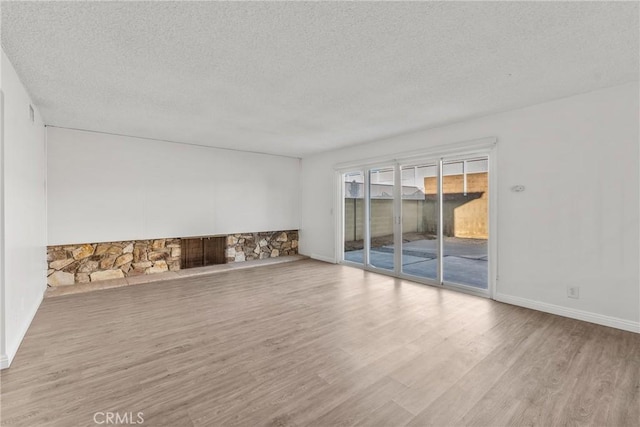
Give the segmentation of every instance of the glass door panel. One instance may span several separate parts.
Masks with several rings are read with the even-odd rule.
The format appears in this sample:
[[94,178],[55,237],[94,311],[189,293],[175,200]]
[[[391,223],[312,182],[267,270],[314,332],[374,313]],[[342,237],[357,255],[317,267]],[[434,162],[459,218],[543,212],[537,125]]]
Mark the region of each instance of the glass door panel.
[[489,213],[488,209],[489,195],[488,157],[475,157],[466,159],[443,160],[442,195],[442,218],[443,250],[442,254],[443,278],[444,282],[464,285],[482,289],[488,289],[488,247]]
[[344,172],[343,177],[344,193],[343,210],[344,260],[360,264],[364,263],[364,228],[365,223],[364,172],[362,171]]
[[369,175],[369,265],[381,269],[395,271],[395,249],[394,240],[395,222],[394,203],[395,185],[394,166],[371,169]]
[[401,166],[402,186],[401,196],[402,200],[402,273],[436,281],[438,277],[438,224],[439,220],[438,201],[438,161],[434,161]]

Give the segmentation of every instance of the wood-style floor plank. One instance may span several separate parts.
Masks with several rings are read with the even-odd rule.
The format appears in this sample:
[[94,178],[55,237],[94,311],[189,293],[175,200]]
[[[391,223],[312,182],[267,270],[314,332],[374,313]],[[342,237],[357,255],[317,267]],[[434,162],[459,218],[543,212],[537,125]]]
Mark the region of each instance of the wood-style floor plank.
[[45,299],[10,369],[1,372],[1,426],[92,426],[95,412],[143,413],[146,426],[406,426],[476,426],[559,425],[634,426],[640,423],[640,335],[630,333],[336,265],[309,260],[296,262]]

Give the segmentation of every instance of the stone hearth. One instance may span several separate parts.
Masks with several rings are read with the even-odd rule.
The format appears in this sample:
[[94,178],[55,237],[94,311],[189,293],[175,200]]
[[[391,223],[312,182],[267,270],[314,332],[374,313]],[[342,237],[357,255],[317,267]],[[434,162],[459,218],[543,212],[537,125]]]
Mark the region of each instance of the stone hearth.
[[[76,244],[51,246],[47,248],[48,275],[47,282],[50,287],[81,284],[99,281],[180,270],[181,250],[181,238],[165,238],[158,239]],[[226,236],[227,242],[225,251],[227,263],[270,258],[298,254],[298,230],[234,234]]]
[[298,253],[298,231],[292,230],[290,231],[235,234],[227,236],[227,247],[226,252],[227,262],[241,262],[247,260],[263,259],[289,255],[294,255]]
[[48,247],[47,261],[49,269],[47,282],[49,286],[72,285],[76,283],[83,283],[170,271],[180,270],[180,260],[181,250],[180,239],[168,239],[142,240],[73,245],[53,246]]

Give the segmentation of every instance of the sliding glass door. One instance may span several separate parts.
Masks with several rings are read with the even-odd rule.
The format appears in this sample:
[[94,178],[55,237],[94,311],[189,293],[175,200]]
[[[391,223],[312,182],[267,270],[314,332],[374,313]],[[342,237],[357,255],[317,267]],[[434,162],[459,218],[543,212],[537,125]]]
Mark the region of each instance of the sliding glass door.
[[438,232],[439,226],[438,203],[438,160],[403,165],[400,167],[402,178],[402,201],[401,205],[402,213],[402,237],[401,241],[402,249],[402,273],[433,281],[438,281]]
[[342,175],[343,189],[343,228],[344,244],[343,248],[344,260],[354,263],[364,265],[365,210],[365,185],[364,172],[360,170],[347,172]]
[[488,289],[488,247],[489,217],[488,202],[489,190],[488,157],[473,157],[454,160],[443,160],[442,198],[443,202],[442,209],[443,247],[442,253],[443,267],[443,281],[450,283],[482,289]]
[[443,156],[373,167],[347,172],[342,175],[343,195],[343,213],[344,261],[356,264],[364,268],[431,284],[468,289],[475,292],[488,293],[489,275],[489,157],[487,153],[462,156]]
[[369,236],[368,255],[369,265],[375,268],[395,272],[395,244],[396,220],[395,195],[396,191],[395,180],[395,166],[369,169],[368,191],[369,201]]

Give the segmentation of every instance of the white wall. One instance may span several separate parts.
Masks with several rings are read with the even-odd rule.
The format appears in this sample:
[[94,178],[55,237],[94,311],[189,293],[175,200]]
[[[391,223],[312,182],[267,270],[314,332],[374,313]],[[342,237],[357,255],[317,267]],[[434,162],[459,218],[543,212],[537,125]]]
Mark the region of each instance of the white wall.
[[[484,117],[449,126],[396,137],[304,158],[302,164],[302,201],[301,252],[322,259],[333,259],[335,251],[333,205],[333,166],[339,163],[492,136],[498,137],[498,281],[496,298],[508,302],[640,332],[639,223],[639,118],[638,83],[632,83],[521,109]],[[580,300],[567,299],[567,286],[580,286]],[[515,184],[526,185],[526,192],[515,193],[508,190]]]
[[299,191],[300,159],[218,149],[168,142],[57,128],[47,126],[48,174],[48,245],[232,233],[299,229]]
[[2,169],[4,222],[3,234],[2,281],[3,291],[2,306],[3,328],[1,340],[3,344],[2,368],[10,364],[39,306],[46,288],[46,171],[45,132],[42,120],[36,108],[34,122],[30,121],[29,112],[30,99],[6,55],[2,51],[1,58],[2,75],[1,81],[4,100]]

